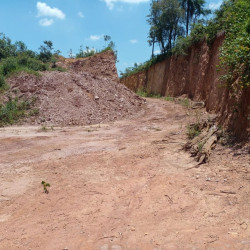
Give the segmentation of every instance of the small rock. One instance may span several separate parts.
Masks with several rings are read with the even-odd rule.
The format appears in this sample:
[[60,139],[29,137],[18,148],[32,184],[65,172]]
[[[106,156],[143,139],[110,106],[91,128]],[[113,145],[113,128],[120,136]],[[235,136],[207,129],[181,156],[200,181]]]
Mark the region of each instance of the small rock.
[[99,100],[99,97],[97,96],[93,97],[96,99],[94,100]]

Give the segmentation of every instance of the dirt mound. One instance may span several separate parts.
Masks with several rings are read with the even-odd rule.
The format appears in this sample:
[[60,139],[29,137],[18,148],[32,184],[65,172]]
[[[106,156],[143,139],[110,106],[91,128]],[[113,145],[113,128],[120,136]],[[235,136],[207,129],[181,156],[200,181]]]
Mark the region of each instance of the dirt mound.
[[43,72],[39,77],[32,75],[22,73],[17,76],[8,79],[11,89],[7,95],[13,97],[17,96],[22,99],[32,98],[36,98],[35,105],[39,111],[38,115],[27,118],[25,123],[34,124],[59,125],[81,125],[103,123],[127,117],[139,111],[144,102],[141,98],[137,96],[126,87],[118,82],[118,78],[115,63],[115,58],[113,52],[109,51],[86,59],[75,60],[77,59],[68,59],[60,60],[59,65],[68,67],[68,72],[50,71]]
[[108,51],[86,58],[81,58],[77,59],[65,58],[61,57],[59,63],[58,61],[58,66],[61,66],[66,68],[70,70],[71,71],[79,73],[87,72],[92,74],[96,76],[105,77],[112,79],[114,81],[119,81],[119,80],[115,63],[115,57],[114,52],[110,51]]
[[19,97],[31,98],[35,96],[37,99],[35,106],[39,109],[39,115],[28,119],[28,123],[36,124],[45,123],[49,125],[76,125],[101,123],[123,118],[133,114],[138,111],[143,103],[143,100],[134,94],[127,88],[120,84],[111,80],[112,79],[95,76],[88,73],[58,72],[43,72],[40,77],[26,74],[22,74],[16,77],[9,79],[13,92],[18,93]]

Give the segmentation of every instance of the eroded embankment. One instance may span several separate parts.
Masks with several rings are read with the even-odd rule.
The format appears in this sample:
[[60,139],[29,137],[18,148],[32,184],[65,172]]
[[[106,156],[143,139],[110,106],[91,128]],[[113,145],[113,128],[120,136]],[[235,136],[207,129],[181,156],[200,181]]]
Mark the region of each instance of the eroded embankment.
[[21,100],[32,99],[36,100],[35,107],[37,111],[37,115],[31,117],[27,115],[24,120],[18,122],[35,125],[40,124],[52,126],[81,125],[104,123],[128,117],[140,111],[144,103],[144,101],[125,86],[119,83],[115,62],[115,57],[113,51],[106,51],[105,53],[97,54],[89,58],[75,59],[71,59],[61,58],[58,65],[66,68],[67,72],[50,71],[40,72],[38,76],[23,73],[13,76],[7,79],[11,89],[2,96],[3,102],[7,102],[8,100],[17,98]]
[[200,101],[204,101],[207,111],[219,114],[219,123],[230,129],[239,137],[249,136],[249,126],[248,121],[250,101],[250,90],[249,88],[239,92],[236,96],[231,94],[229,90],[222,86],[220,82],[220,77],[224,72],[216,70],[219,62],[219,49],[223,42],[224,38],[223,36],[218,36],[210,48],[205,40],[198,45],[191,47],[187,56],[174,56],[154,65],[147,70],[128,77],[121,79],[121,83],[135,91],[143,87],[148,93],[160,94],[163,96],[179,96],[185,94],[187,94],[189,98]]

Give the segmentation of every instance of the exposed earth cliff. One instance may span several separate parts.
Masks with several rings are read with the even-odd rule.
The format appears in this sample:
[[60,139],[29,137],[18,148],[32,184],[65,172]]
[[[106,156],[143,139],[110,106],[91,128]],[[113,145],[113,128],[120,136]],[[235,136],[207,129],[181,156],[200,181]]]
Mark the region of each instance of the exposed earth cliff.
[[219,114],[219,123],[230,129],[239,137],[244,137],[249,135],[249,123],[250,90],[249,88],[239,92],[237,95],[232,95],[229,90],[222,86],[219,79],[223,72],[216,69],[219,62],[219,49],[224,39],[224,35],[219,35],[211,46],[211,47],[204,41],[190,49],[188,55],[184,56],[173,56],[152,66],[146,71],[140,72],[134,75],[121,79],[121,83],[122,83],[134,91],[141,89],[145,89],[148,93],[159,94],[163,96],[180,96],[184,94],[187,94],[189,98],[199,101],[204,101],[207,111]]

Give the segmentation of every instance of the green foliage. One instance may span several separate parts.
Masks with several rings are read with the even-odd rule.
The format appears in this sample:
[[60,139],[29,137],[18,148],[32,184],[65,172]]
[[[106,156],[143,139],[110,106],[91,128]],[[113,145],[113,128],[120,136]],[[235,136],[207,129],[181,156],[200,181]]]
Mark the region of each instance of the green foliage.
[[11,39],[7,37],[2,33],[0,33],[0,60],[4,58],[11,57],[9,56],[14,56],[16,53],[16,49],[15,44],[14,46],[11,42]]
[[179,98],[178,103],[187,108],[189,108],[191,105],[190,100],[187,98],[183,98],[185,99],[180,99]]
[[0,64],[0,74],[2,74],[4,76],[8,76],[14,73],[23,71],[28,73],[35,74],[36,74],[36,71],[43,71],[49,68],[48,67],[48,66],[43,63],[39,60],[34,58],[32,58],[25,56],[19,56],[15,57],[9,57],[5,59],[2,60]]
[[84,58],[92,56],[95,54],[96,54],[96,50],[94,48],[90,49],[87,45],[86,48],[87,49],[83,50],[82,46],[80,46],[79,53],[76,54],[76,58]]
[[147,95],[147,92],[142,89],[138,89],[136,93],[137,95],[143,97],[147,97],[148,93]]
[[4,87],[3,86],[7,83],[5,83],[5,79],[3,75],[0,75],[0,89]]
[[48,131],[48,127],[47,129],[46,125],[42,125],[41,130],[41,131],[46,132]]
[[50,188],[50,184],[44,181],[42,181],[41,184],[43,185],[44,193],[48,194],[49,193],[48,188],[49,186]]
[[44,45],[39,48],[41,54],[38,54],[32,51],[27,49],[27,46],[23,42],[19,41],[14,44],[12,44],[10,39],[4,35],[5,34],[0,33],[0,87],[1,91],[7,87],[7,84],[5,84],[5,77],[7,77],[14,73],[21,72],[23,71],[27,73],[32,74],[39,75],[38,71],[43,71],[51,69],[61,71],[65,71],[65,69],[56,66],[56,62],[57,62],[60,51],[56,50],[54,54],[52,53],[53,47],[53,43],[50,41],[44,41]]
[[15,100],[10,99],[7,103],[3,104],[0,105],[0,126],[3,126],[7,124],[13,124],[19,120],[20,119],[28,115],[27,112],[31,107],[34,104],[35,100],[33,100],[19,101],[18,98],[13,99]]
[[67,69],[59,66],[56,66],[56,67],[49,69],[52,71],[66,72],[67,72]]
[[134,67],[129,67],[125,69],[125,72],[120,72],[121,78],[123,78],[140,72],[144,71],[148,69],[153,65],[164,60],[170,56],[170,54],[160,54],[162,55],[158,55],[145,62],[141,64],[134,63]]
[[140,90],[137,90],[136,94],[142,97],[147,97],[156,98],[160,98],[161,97],[160,94],[157,94],[149,93],[143,89],[138,89]]
[[183,34],[183,29],[181,25],[182,20],[184,15],[184,12],[180,5],[178,0],[161,0],[159,1],[152,1],[151,6],[150,13],[147,20],[150,26],[149,36],[150,40],[149,39],[149,44],[154,46],[154,43],[158,43],[162,54],[166,53],[172,48],[177,37]]
[[40,54],[38,56],[39,60],[40,60],[45,63],[48,62],[50,62],[52,58],[53,54],[52,53],[53,47],[53,43],[50,41],[44,41],[44,45],[40,46],[39,51],[40,49]]
[[163,100],[168,101],[174,101],[175,99],[175,98],[170,96],[167,96],[163,98],[165,99]]
[[[194,44],[199,43],[205,39],[206,39],[210,46],[218,35],[219,34],[225,34],[225,39],[220,51],[220,60],[219,69],[226,69],[227,73],[222,76],[221,80],[233,93],[250,86],[250,5],[248,0],[225,0],[219,9],[215,13],[214,18],[206,22],[204,20],[200,20],[193,25],[189,36],[185,37],[178,35],[175,45],[167,54],[154,57],[142,64],[127,68],[124,73],[121,73],[121,78],[146,70],[152,65],[160,61],[165,59],[171,55],[187,55],[189,48]],[[153,28],[152,24],[156,20],[150,20],[151,28],[149,37],[150,37],[149,43],[154,46],[154,43],[160,41],[157,37],[157,29]],[[164,1],[153,1],[151,8],[151,14],[148,16],[152,19],[154,15],[157,17],[157,11],[154,6]],[[181,2],[186,4],[186,7],[189,2],[201,4],[202,9],[203,7],[204,1],[192,1],[186,0]],[[203,12],[207,15],[208,11],[204,9],[197,10],[198,14]],[[193,21],[198,17],[195,10],[192,15]],[[185,18],[187,23],[187,12],[185,12]],[[161,48],[163,54],[167,50],[162,49]]]
[[191,36],[186,36],[188,37],[180,37],[178,38],[174,47],[171,52],[172,52],[173,55],[180,56],[178,55],[183,56],[187,55],[188,49],[191,47],[192,43],[190,37]]
[[0,72],[5,76],[9,74],[11,72],[15,71],[18,67],[18,63],[15,57],[11,57],[7,58],[3,60],[2,61],[0,70],[1,70]]
[[203,147],[205,143],[203,142],[199,142],[198,145],[198,151],[201,152],[202,152]]
[[199,123],[194,123],[196,124],[192,124],[187,127],[187,134],[189,139],[192,139],[197,136],[201,133],[201,127]]
[[[92,48],[90,49],[87,45],[84,51],[82,46],[81,45],[79,51],[76,55],[75,57],[78,58],[86,58],[92,56],[96,54],[102,53],[108,51],[113,51],[115,55],[117,62],[117,51],[115,49],[115,43],[112,41],[110,36],[106,35],[104,35],[105,47],[104,49],[100,50],[94,49],[96,48]],[[73,58],[72,51],[71,49],[70,53],[70,57]],[[107,46],[106,45],[107,42],[109,42]]]
[[[238,0],[236,1],[230,1],[231,4],[228,4],[225,8],[221,18],[222,18],[226,34],[224,42],[220,50],[220,68],[226,68],[227,72],[221,79],[227,86],[230,90],[234,91],[238,91],[239,89],[246,88],[250,86],[250,38],[248,30],[249,25],[250,13],[250,5],[248,0]],[[237,80],[237,84],[233,84],[236,82]]]
[[189,32],[190,24],[190,22],[192,26],[195,22],[196,23],[198,17],[202,15],[204,16],[211,13],[211,11],[207,9],[205,9],[204,4],[205,6],[205,1],[203,0],[181,0],[181,5],[185,13],[185,24],[186,36],[187,36]]

